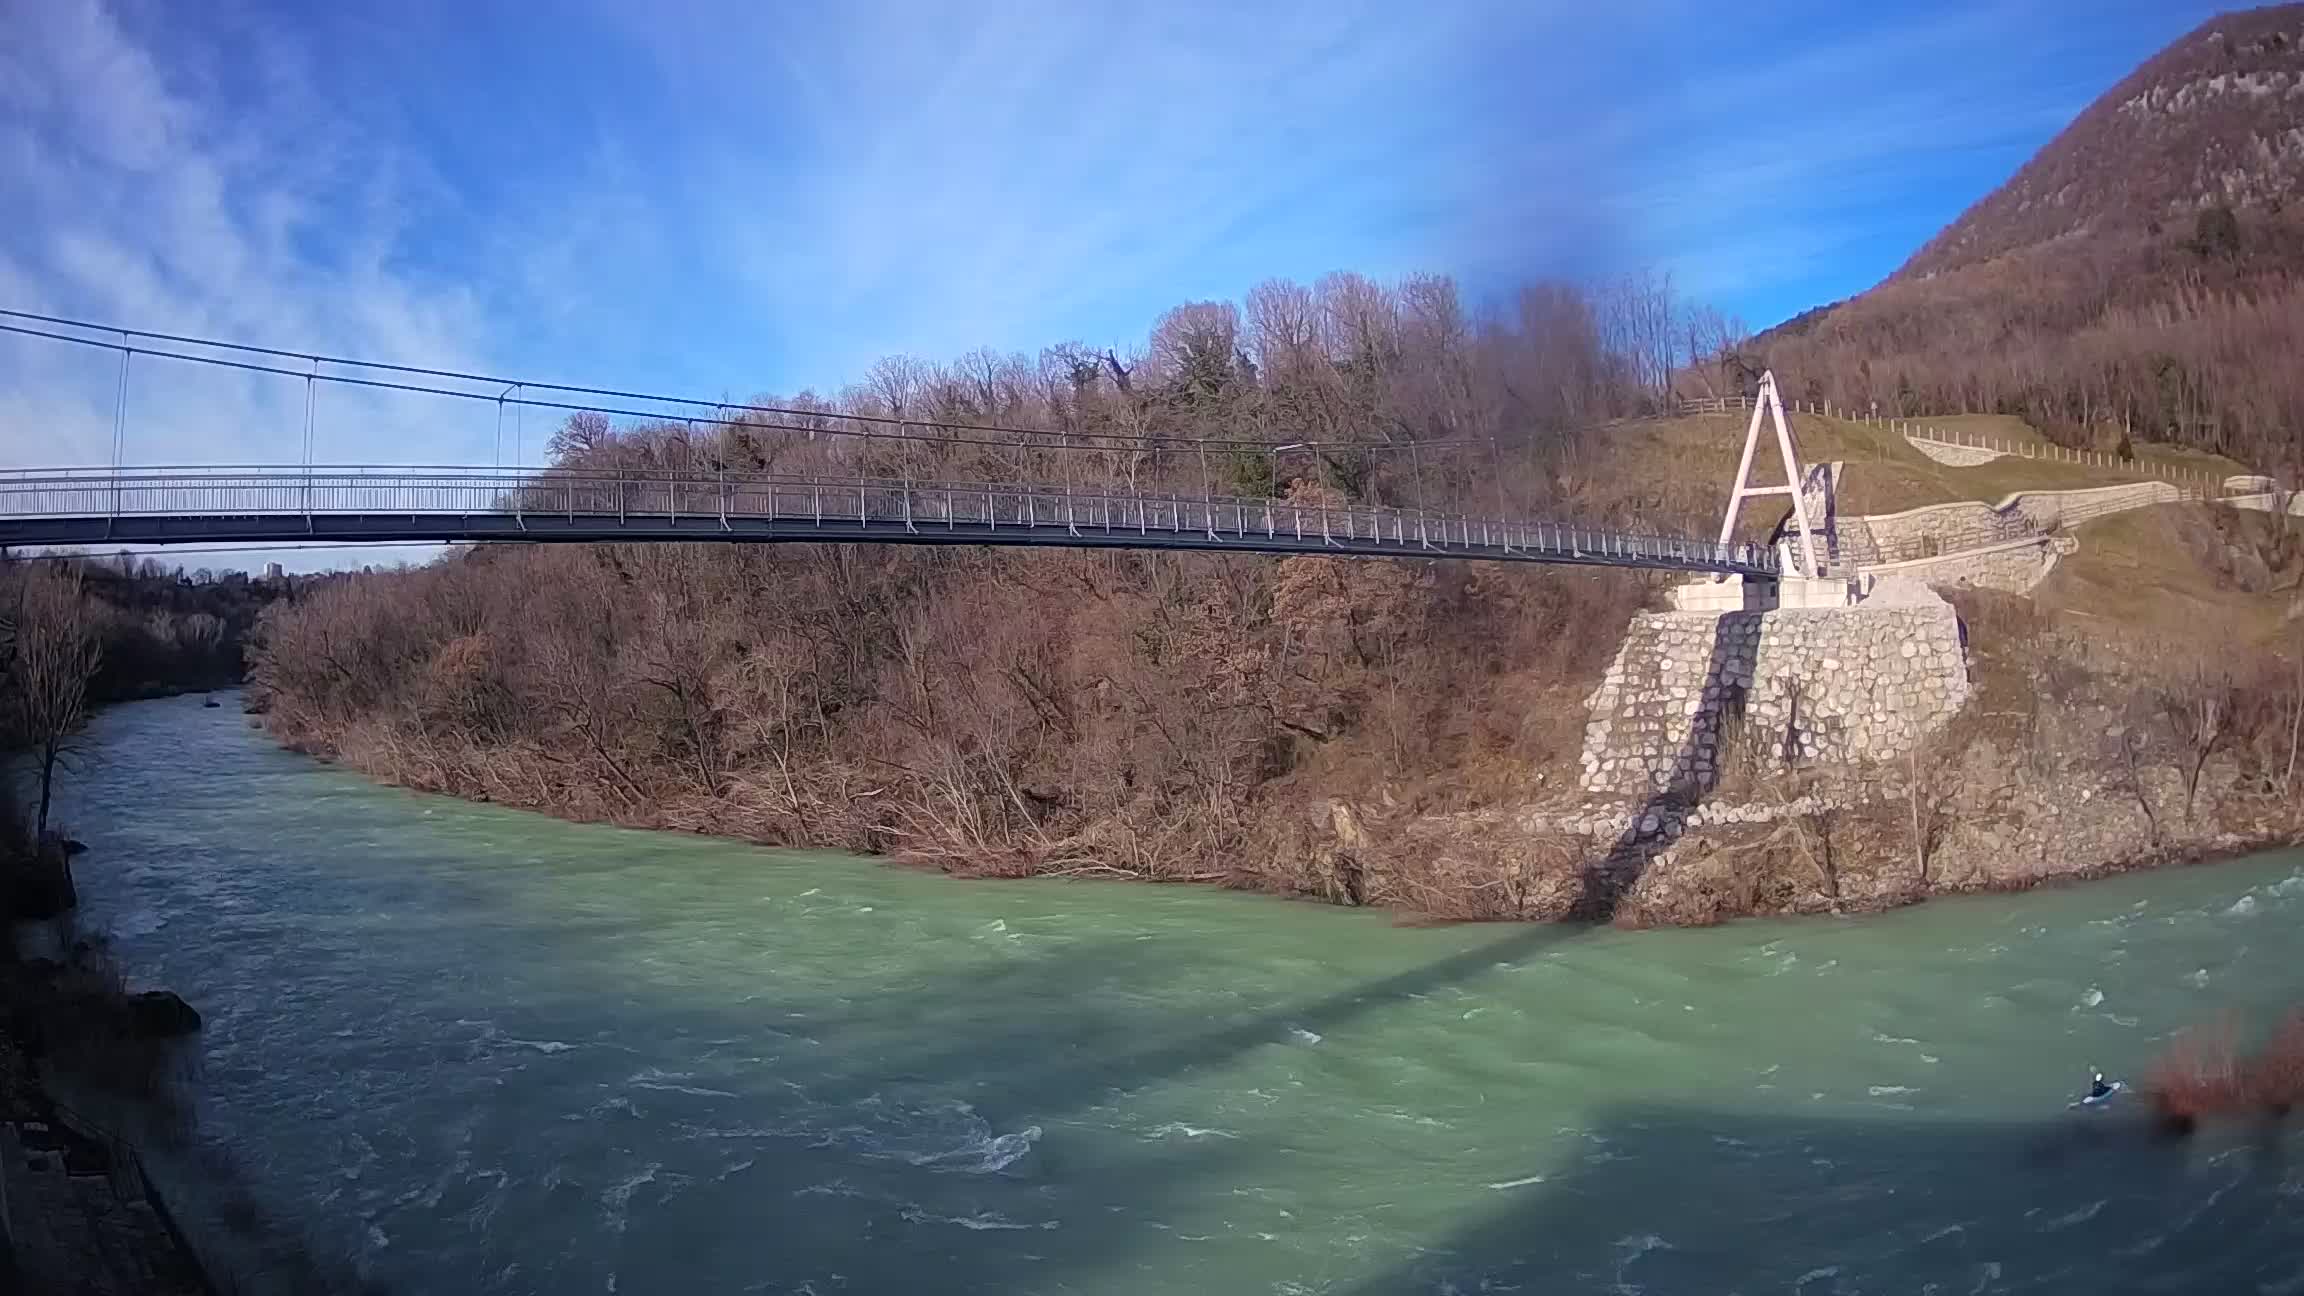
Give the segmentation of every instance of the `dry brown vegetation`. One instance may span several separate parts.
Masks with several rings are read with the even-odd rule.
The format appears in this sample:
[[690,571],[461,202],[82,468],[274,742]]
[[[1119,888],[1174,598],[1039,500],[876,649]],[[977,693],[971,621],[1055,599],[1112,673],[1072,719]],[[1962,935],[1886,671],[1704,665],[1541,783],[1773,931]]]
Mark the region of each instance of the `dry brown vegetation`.
[[2304,70],[2304,5],[2285,4],[2219,14],[2159,52],[2099,97],[2009,181],[1928,242],[1900,272],[1907,279],[1935,275],[2094,229],[2147,229],[2175,212],[2200,209],[2203,195],[2274,207],[2304,194],[2304,157],[2289,134],[2298,110],[2281,95],[2255,92]]
[[[710,546],[494,547],[420,570],[337,581],[275,611],[256,655],[272,727],[288,741],[409,785],[590,818],[889,853],[976,875],[1070,874],[1209,881],[1465,918],[1557,918],[1577,902],[1586,844],[1519,834],[1484,816],[1568,791],[1588,692],[1644,590],[1622,575],[1461,564],[1098,552]],[[2198,544],[2157,551],[2158,570],[2199,590],[2185,629],[2223,645],[2207,655],[2151,617],[2107,617],[2082,584],[2032,599],[1970,591],[1956,596],[1974,654],[1975,698],[1953,729],[1878,777],[1893,786],[1884,806],[1794,816],[1764,831],[1694,843],[1672,889],[1638,897],[1626,921],[1686,923],[1764,912],[1877,907],[1940,891],[2024,885],[2054,872],[2010,856],[1942,875],[1937,856],[1952,835],[2032,814],[2020,790],[2054,798],[2092,783],[2139,814],[2171,851],[2220,825],[2279,824],[2293,818],[2304,693],[2292,643],[2260,591],[2293,578],[2276,519],[2209,519],[2166,510]],[[1720,794],[1740,803],[1789,802],[1818,785],[1817,774],[1753,756],[1732,761]],[[2220,589],[2209,557],[2266,574]]]
[[[2218,797],[2243,820],[2283,820],[2304,796],[2295,768],[2304,698],[2296,631],[2267,610],[2264,599],[2215,589],[2210,569],[2179,551],[2158,558],[2161,572],[2190,571],[2197,597],[2183,602],[2180,625],[2151,610],[2152,590],[2131,590],[2124,599],[2083,600],[2079,591],[2091,589],[2060,569],[2033,599],[1978,590],[1952,593],[1969,638],[1974,695],[1966,711],[1934,745],[1938,780],[1990,784],[1985,770],[1960,771],[1946,759],[1984,745],[2011,781],[2051,783],[2084,768],[2109,773],[2109,788],[2134,803],[2157,839],[2163,827],[2215,819],[2204,807],[2203,779],[2211,767],[2222,769]],[[2282,581],[2295,580],[2293,560],[2280,569]],[[1933,824],[1943,809],[1929,806],[1921,818]],[[1964,813],[1972,811],[1973,795],[1959,798]]]
[[[1351,901],[1447,910],[1460,889],[1436,856],[1309,849],[1308,837],[1333,838],[1327,800],[1347,797],[1376,817],[1528,796],[1540,771],[1566,769],[1580,740],[1578,702],[1652,582],[1622,574],[1452,562],[898,547],[483,546],[420,571],[340,580],[272,610],[255,653],[259,701],[284,739],[406,784],[586,817],[894,854],[973,874],[1073,873],[1219,881]],[[561,466],[586,469],[718,468],[1279,494],[1517,512],[1554,508],[1585,521],[1703,515],[1718,489],[1606,474],[1603,420],[1665,405],[1675,309],[1664,284],[1635,280],[1599,297],[1560,285],[1533,285],[1505,312],[1474,319],[1443,278],[1386,285],[1342,274],[1170,312],[1138,356],[1055,346],[1035,360],[975,353],[946,368],[891,359],[835,402],[804,395],[782,404],[822,411],[821,423],[747,421],[714,431],[574,417],[553,444]],[[902,419],[917,439],[840,437],[840,414]],[[1451,911],[1501,915],[1525,907],[1501,884]]]
[[273,614],[260,648],[258,680],[272,727],[287,740],[409,785],[600,819],[897,854],[975,873],[1091,872],[1216,880],[1325,894],[1327,879],[1299,875],[1284,839],[1320,796],[1348,795],[1432,807],[1574,758],[1571,686],[1596,674],[1641,593],[1627,578],[1455,564],[1113,553],[1032,553],[821,547],[490,548],[424,570],[339,583]]
[[2304,237],[2290,217],[2252,216],[2244,235],[2261,246],[2260,254],[2240,262],[2201,262],[2172,235],[2114,236],[2029,250],[1930,279],[1890,282],[1807,323],[1785,326],[1747,345],[1742,364],[1775,369],[1801,397],[1900,418],[1974,409],[2021,417],[2065,444],[2126,453],[2144,439],[2192,446],[2291,477],[2300,465],[2292,429],[2304,423],[2304,381],[2288,361],[2304,343]]
[[58,764],[86,716],[89,684],[102,653],[92,605],[84,595],[77,571],[55,571],[44,564],[26,569],[13,583],[9,607],[0,616],[0,641],[5,641],[5,696],[10,705],[14,731],[30,749],[37,785],[33,841],[44,842],[48,835],[49,815]]
[[2304,1010],[2291,1009],[2262,1043],[2245,1054],[2238,1045],[2239,1025],[2232,1017],[2178,1034],[2152,1066],[2142,1089],[2157,1119],[2170,1129],[2187,1132],[2202,1120],[2260,1115],[2283,1117],[2304,1100]]
[[2289,5],[2218,17],[2146,63],[2096,101],[2016,175],[1932,240],[1895,277],[1864,295],[1796,318],[1722,357],[1742,372],[1772,365],[1793,395],[1904,417],[1966,410],[2018,415],[2064,442],[2112,450],[2133,436],[2197,446],[2291,476],[2301,463],[2294,429],[2304,425],[2304,383],[2291,360],[2304,342],[2304,146],[2297,98],[2275,91],[2304,70],[2304,6]]
[[254,621],[256,605],[270,593],[246,581],[187,576],[148,560],[140,564],[124,555],[117,562],[28,560],[0,562],[0,754],[27,753],[32,777],[28,805],[18,805],[14,786],[0,790],[0,912],[41,918],[70,905],[72,896],[64,845],[50,814],[56,780],[69,767],[80,730],[92,707],[123,697],[228,683],[238,675],[242,631]]
[[2158,1118],[2173,1129],[2188,1130],[2201,1118],[2244,1113],[2251,1106],[2236,1043],[2237,1025],[2227,1020],[2208,1027],[2190,1029],[2178,1035],[2147,1072],[2141,1090]]
[[[1481,816],[1571,793],[1586,695],[1655,581],[1631,575],[1460,563],[956,548],[498,545],[466,550],[428,569],[332,580],[269,613],[254,649],[256,700],[284,740],[407,785],[596,819],[886,853],[976,875],[1066,874],[1208,881],[1465,918],[1558,917],[1587,893],[1587,843],[1501,830]],[[1632,418],[1665,405],[1671,337],[1668,287],[1634,280],[1601,297],[1547,284],[1485,318],[1463,312],[1445,279],[1385,286],[1337,275],[1314,287],[1261,285],[1243,307],[1200,303],[1169,313],[1134,356],[1062,345],[1033,360],[976,353],[946,368],[892,359],[841,397],[758,402],[804,411],[713,427],[572,417],[552,445],[565,470],[787,472],[1287,495],[1700,527],[1716,513],[1742,420]],[[2025,607],[2005,635],[1985,619],[1971,639],[2008,662],[1989,710],[2032,715],[1990,749],[2046,765],[2055,751],[2126,763],[2148,812],[2182,826],[2185,799],[2158,790],[2176,776],[2221,808],[2241,763],[2263,788],[2270,744],[2262,684],[2183,692],[2168,652],[2110,648]],[[1797,818],[1759,846],[1723,841],[1705,884],[1633,909],[1632,920],[1681,921],[1909,899],[1937,886],[1934,858],[1953,826],[2006,811],[2007,771],[1971,767],[1959,737],[1907,764],[1892,823],[1864,813]],[[2073,485],[2071,469],[2033,462],[1944,470],[1879,428],[1802,415],[1803,448],[1908,503],[1959,496],[1964,485]],[[2211,553],[2278,553],[2264,537],[2204,527],[2164,565],[2179,584]],[[2039,600],[2054,612],[2101,610],[2117,593],[2077,584]],[[856,415],[895,419],[903,436],[851,437]],[[2262,582],[2213,604],[2261,616]],[[2097,751],[2133,705],[2136,723],[2119,752]],[[2290,564],[2250,557],[2275,582]]]

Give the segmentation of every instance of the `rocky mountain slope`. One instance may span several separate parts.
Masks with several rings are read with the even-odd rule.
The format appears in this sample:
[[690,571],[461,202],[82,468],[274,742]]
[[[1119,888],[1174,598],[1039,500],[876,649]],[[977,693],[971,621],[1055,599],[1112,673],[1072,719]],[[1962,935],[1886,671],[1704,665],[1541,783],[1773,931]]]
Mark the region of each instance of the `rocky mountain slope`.
[[1797,395],[1905,417],[1958,410],[2018,415],[2067,443],[2111,448],[2124,438],[2167,440],[2215,451],[2271,471],[2304,467],[2295,429],[2304,425],[2304,385],[2290,359],[2304,343],[2304,3],[2220,16],[2161,52],[2101,96],[2013,177],[1927,243],[1893,276],[1859,297],[1805,313],[1761,334],[1729,359],[1745,370],[1771,366]]
[[2219,16],[2144,63],[2097,100],[2011,178],[1920,249],[1895,278],[1924,279],[2060,240],[2115,234],[2152,234],[2154,225],[2190,234],[2199,216],[2218,207],[2275,216],[2304,194],[2304,4],[2290,4]]

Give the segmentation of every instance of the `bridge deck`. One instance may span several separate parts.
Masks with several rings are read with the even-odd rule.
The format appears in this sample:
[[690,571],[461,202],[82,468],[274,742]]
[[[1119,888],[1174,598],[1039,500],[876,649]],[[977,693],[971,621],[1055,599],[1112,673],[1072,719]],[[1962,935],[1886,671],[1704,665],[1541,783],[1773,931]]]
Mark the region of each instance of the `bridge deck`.
[[1760,546],[1377,506],[1325,506],[1280,500],[1077,491],[1059,487],[750,475],[330,467],[298,468],[27,470],[0,475],[0,545],[95,545],[212,542],[666,541],[841,542],[1143,548],[1437,557],[1774,575],[1775,554]]

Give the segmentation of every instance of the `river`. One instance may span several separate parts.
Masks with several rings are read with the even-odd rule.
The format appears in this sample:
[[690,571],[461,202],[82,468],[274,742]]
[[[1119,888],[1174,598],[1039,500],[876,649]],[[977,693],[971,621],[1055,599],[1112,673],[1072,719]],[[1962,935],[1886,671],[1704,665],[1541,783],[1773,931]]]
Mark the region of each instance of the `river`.
[[109,929],[137,981],[176,989],[208,1016],[199,1089],[205,1138],[229,1149],[262,1207],[391,1292],[1008,1293],[1685,1293],[2304,1292],[2304,1177],[2294,1137],[2244,1127],[2161,1143],[2132,1112],[2066,1113],[2091,1064],[2133,1077],[2174,1028],[2235,1009],[2262,1021],[2304,992],[2293,935],[2304,910],[2304,858],[2279,856],[2017,896],[1936,903],[1886,916],[1648,933],[1478,926],[1404,928],[1386,916],[1200,889],[1089,882],[960,882],[864,860],[582,825],[391,789],[277,749],[237,711],[178,697],[105,711],[63,813],[92,849],[78,863],[86,918]]

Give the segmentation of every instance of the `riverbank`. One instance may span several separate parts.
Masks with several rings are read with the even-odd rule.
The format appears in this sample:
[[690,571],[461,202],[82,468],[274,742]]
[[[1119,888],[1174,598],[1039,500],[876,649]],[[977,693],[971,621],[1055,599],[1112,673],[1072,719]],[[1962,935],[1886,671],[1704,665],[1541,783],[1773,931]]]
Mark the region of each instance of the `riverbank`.
[[2279,1166],[2251,1130],[2210,1128],[2183,1154],[2152,1141],[2139,1109],[2067,1115],[2092,1066],[2141,1084],[2172,1029],[2221,1017],[2270,1022],[2300,997],[2290,932],[2304,911],[2298,855],[1908,908],[1861,922],[1756,922],[1641,934],[1569,925],[1396,925],[1386,914],[1185,887],[1089,886],[1063,880],[967,885],[854,857],[760,851],[691,833],[625,832],[395,789],[284,751],[239,715],[179,699],[108,709],[89,731],[102,754],[62,808],[90,843],[82,906],[136,980],[176,987],[204,1012],[201,1128],[239,1158],[255,1206],[381,1288],[453,1296],[520,1290],[737,1292],[756,1286],[988,1296],[1064,1288],[1122,1296],[1248,1291],[1578,1290],[1615,1279],[1659,1291],[1793,1288],[1819,1267],[1861,1292],[2001,1286],[2116,1289],[2144,1263],[2171,1290],[2247,1290],[2292,1270],[2296,1239]]
[[[0,958],[0,1271],[18,1284],[8,1290],[102,1296],[215,1296],[216,1288],[146,1174],[138,1152],[119,1136],[61,1100],[43,1067],[55,1049],[86,1054],[101,1050],[109,1081],[148,1091],[158,1082],[159,1055],[146,1046],[149,1033],[113,1029],[104,1020],[146,1016],[87,942],[75,942],[67,960]],[[187,1025],[180,1016],[168,1025],[175,1032]]]
[[[1542,921],[1574,919],[1596,892],[1606,896],[1609,920],[1627,927],[1703,926],[1748,917],[1875,913],[1952,896],[2017,893],[2165,868],[2199,866],[2289,847],[2304,839],[2304,825],[2287,806],[2262,806],[2254,817],[2225,806],[2197,823],[2172,822],[2155,831],[2135,805],[2108,789],[2068,783],[1992,806],[1935,807],[1945,822],[1914,828],[1912,787],[1869,784],[1782,800],[1707,805],[1697,817],[1636,806],[1617,814],[1652,820],[1654,829],[1628,828],[1620,839],[1577,842],[1573,828],[1590,824],[1589,809],[1478,814],[1409,826],[1387,849],[1461,859],[1475,852],[1565,861],[1548,872],[1511,880],[1522,901],[1518,916]],[[2182,791],[2165,780],[2155,795],[2180,802]]]
[[2304,692],[2276,673],[2249,673],[2250,662],[2208,661],[2165,641],[2130,641],[2048,618],[2028,599],[1971,592],[1958,596],[1971,697],[1949,723],[1891,761],[1788,765],[1752,758],[1749,742],[1722,742],[1719,782],[1699,798],[1666,792],[1645,800],[1566,795],[1437,815],[1341,801],[1322,807],[1332,871],[1365,879],[1406,859],[1435,859],[1467,889],[1491,885],[1503,918],[1600,918],[1633,927],[1703,925],[1744,917],[1875,912],[1945,896],[2020,891],[2144,870],[2222,860],[2304,841],[2304,804],[2296,781]]
[[[1329,799],[1274,809],[1275,819],[1259,837],[1267,849],[1224,870],[1183,872],[1118,856],[1044,867],[1012,856],[981,858],[882,852],[884,858],[966,879],[1050,877],[1209,884],[1325,903],[1386,908],[1426,918],[1551,922],[1600,919],[1628,927],[1702,926],[1740,918],[1877,912],[1948,896],[2016,892],[2165,867],[2203,865],[2304,841],[2304,820],[2293,803],[2255,791],[2229,761],[2204,771],[2189,817],[2183,778],[2177,772],[2068,768],[2049,781],[2031,784],[1969,726],[1934,755],[1937,783],[1909,768],[1813,777],[1700,805],[1562,802],[1448,813],[1368,800]],[[759,841],[691,805],[671,813],[602,815],[550,800],[525,798],[509,779],[479,791],[454,777],[412,778],[402,769],[329,751],[320,757],[398,786],[548,814],[559,819],[716,837],[779,849],[859,849],[858,841]]]
[[[2304,840],[2304,812],[2275,772],[2286,762],[2287,719],[2258,700],[2172,691],[2162,675],[2010,613],[2009,602],[1966,603],[1970,621],[1989,636],[1973,664],[1975,696],[1953,724],[1902,761],[1866,766],[1736,771],[1703,800],[1599,801],[1564,795],[1455,809],[1439,775],[1337,795],[1318,778],[1276,780],[1237,812],[1230,858],[1213,868],[1197,852],[1166,861],[1157,842],[1127,831],[1078,834],[1057,851],[912,849],[917,829],[900,805],[874,806],[885,784],[848,769],[797,776],[854,786],[858,815],[827,836],[764,834],[737,799],[676,796],[663,802],[585,795],[569,765],[542,748],[443,744],[384,715],[356,722],[332,743],[270,715],[271,732],[288,746],[402,786],[586,821],[724,837],[774,847],[856,850],[976,879],[1045,876],[1196,882],[1448,919],[1613,922],[1628,926],[1707,925],[1736,918],[1874,912],[1948,895],[1999,893],[2247,854]],[[2182,729],[2186,706],[2220,709],[2212,733]],[[1572,784],[1537,767],[1521,776],[1528,786]],[[2058,676],[2053,691],[2041,691],[2042,672]]]
[[[879,855],[971,877],[1081,877],[1196,882],[1449,919],[1701,924],[1737,917],[1859,910],[2283,843],[2304,827],[2304,683],[2269,573],[2304,569],[2297,537],[2247,518],[2186,513],[2153,519],[2137,544],[2084,548],[2027,596],[1956,591],[1923,675],[1849,744],[1832,694],[1805,710],[1774,695],[1738,721],[1740,757],[1685,718],[1752,680],[1661,677],[1640,684],[1639,716],[1602,713],[1610,670],[1637,610],[1664,598],[1648,577],[1480,565],[1097,553],[658,546],[486,548],[419,570],[361,576],[272,609],[254,663],[250,700],[278,741],[396,785],[589,821]],[[1589,734],[1632,719],[1662,735],[1638,785],[1682,779],[1639,800],[1606,800],[1593,780]],[[1870,664],[1820,650],[1788,680],[1869,691]]]

